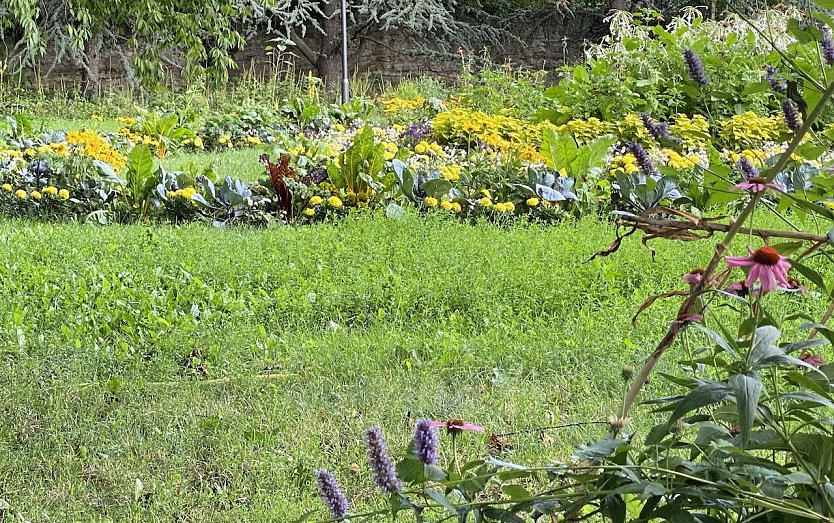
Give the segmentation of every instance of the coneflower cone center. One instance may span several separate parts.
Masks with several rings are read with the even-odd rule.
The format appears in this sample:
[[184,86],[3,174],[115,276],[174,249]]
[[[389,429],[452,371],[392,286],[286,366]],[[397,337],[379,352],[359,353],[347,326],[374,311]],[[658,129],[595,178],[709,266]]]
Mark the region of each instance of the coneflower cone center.
[[763,177],[757,176],[753,176],[755,177],[750,177],[748,180],[749,183],[758,184],[765,184],[767,183],[767,179]]
[[765,246],[758,249],[752,254],[753,261],[759,264],[769,266],[774,266],[780,261],[781,257],[778,251],[772,247]]

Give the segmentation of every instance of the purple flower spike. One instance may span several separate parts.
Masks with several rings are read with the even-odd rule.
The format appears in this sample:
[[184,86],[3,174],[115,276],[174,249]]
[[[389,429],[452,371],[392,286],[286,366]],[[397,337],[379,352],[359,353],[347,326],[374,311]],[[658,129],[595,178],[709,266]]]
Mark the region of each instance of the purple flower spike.
[[658,172],[645,148],[640,143],[634,142],[628,146],[628,151],[636,157],[637,163],[645,175],[649,176],[654,176],[658,174]]
[[787,93],[787,84],[785,78],[777,71],[775,67],[768,65],[766,71],[766,77],[771,89],[775,92],[783,94]]
[[418,421],[416,425],[414,440],[414,453],[421,463],[425,465],[433,465],[437,463],[438,457],[438,436],[430,420],[424,419]]
[[709,84],[709,79],[705,71],[702,61],[694,51],[690,49],[686,49],[683,53],[684,60],[686,63],[691,80],[702,86]]
[[671,135],[668,124],[661,122],[655,120],[645,113],[641,113],[640,115],[645,128],[656,141],[661,142],[664,140],[679,144],[682,144],[681,140]]
[[802,120],[798,110],[790,101],[786,100],[782,104],[782,109],[785,123],[788,128],[794,131],[796,131],[800,129],[802,125]]
[[823,33],[821,44],[823,52],[823,56],[827,64],[830,65],[834,64],[834,39],[832,39],[832,35],[830,30],[825,30],[824,35]]
[[747,157],[743,157],[737,162],[737,166],[742,172],[744,180],[749,180],[752,178],[757,178],[761,176],[759,171]]
[[334,518],[342,518],[347,515],[349,508],[349,504],[334,475],[330,472],[326,470],[321,470],[316,473],[317,479],[317,483],[321,498]]
[[375,483],[383,493],[390,494],[397,492],[402,488],[402,484],[396,474],[394,466],[385,444],[382,432],[380,428],[371,428],[366,431],[365,436],[365,441],[368,448],[369,464],[373,474]]

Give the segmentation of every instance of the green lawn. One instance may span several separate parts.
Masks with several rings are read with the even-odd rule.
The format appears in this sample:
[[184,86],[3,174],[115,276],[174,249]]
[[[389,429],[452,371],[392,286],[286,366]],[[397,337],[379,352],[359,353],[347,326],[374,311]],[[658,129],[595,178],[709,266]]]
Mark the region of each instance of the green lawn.
[[[485,425],[489,433],[504,433],[554,424],[605,419],[614,410],[623,389],[619,376],[622,364],[637,365],[668,322],[672,302],[650,310],[633,330],[628,319],[645,296],[682,285],[679,276],[709,256],[710,244],[659,245],[656,263],[635,239],[614,256],[588,263],[589,256],[612,239],[613,225],[591,219],[552,228],[475,226],[409,214],[400,221],[360,214],[336,225],[218,230],[203,226],[89,226],[0,221],[0,322],[0,406],[0,497],[31,521],[285,521],[319,505],[311,475],[317,467],[333,467],[357,507],[380,506],[364,464],[361,429],[380,424],[398,454],[408,445],[413,417],[460,418]],[[575,445],[600,435],[602,427],[548,431],[542,440],[537,431],[509,437],[502,458],[532,464],[566,457]],[[466,436],[463,451],[471,457],[486,455],[486,437]],[[800,306],[819,311],[825,304],[805,299]],[[143,486],[135,501],[137,479]]]

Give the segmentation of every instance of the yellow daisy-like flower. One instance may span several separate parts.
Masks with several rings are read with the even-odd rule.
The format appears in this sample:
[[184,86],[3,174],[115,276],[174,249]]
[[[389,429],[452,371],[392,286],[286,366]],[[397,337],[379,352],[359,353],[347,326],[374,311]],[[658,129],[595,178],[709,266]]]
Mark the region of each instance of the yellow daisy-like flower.
[[314,196],[310,199],[309,204],[312,206],[316,206],[322,203],[323,199],[319,196]]
[[11,184],[6,183],[2,185],[2,189],[7,192],[11,192],[13,188],[12,188]]
[[36,152],[35,150],[31,148],[28,148],[24,150],[24,152],[25,156],[30,157],[30,158],[34,156],[35,156]]
[[204,144],[201,138],[202,137],[196,136],[193,140],[193,145],[197,148],[202,149],[204,148]]
[[491,207],[492,205],[492,200],[488,197],[484,196],[486,197],[481,198],[478,202],[482,207]]
[[70,195],[69,191],[66,189],[62,189],[58,192],[58,196],[61,200],[65,200],[69,199]]
[[31,192],[30,196],[35,200],[39,200],[42,198],[42,194],[39,191],[35,190]]
[[312,208],[308,208],[304,210],[304,215],[308,217],[311,217],[315,215],[315,210]]
[[537,207],[540,203],[539,199],[535,197],[530,197],[532,198],[527,199],[526,204],[530,207]]
[[259,137],[255,136],[247,136],[245,139],[246,142],[250,144],[257,145],[261,144],[262,143]]
[[63,155],[67,154],[68,150],[67,144],[63,143],[53,143],[48,146],[58,155]]
[[15,196],[20,199],[25,199],[27,196],[26,190],[20,189],[15,192]]
[[327,202],[330,207],[336,208],[340,208],[344,205],[343,204],[342,200],[338,197],[334,195],[333,196],[328,197]]
[[47,195],[53,196],[57,195],[58,191],[57,187],[52,186],[48,186],[43,189],[43,193]]
[[[438,205],[438,201],[436,198],[432,197],[427,197],[424,201],[424,203],[427,207],[432,208],[436,207]],[[448,202],[443,202],[446,203]]]
[[460,213],[462,210],[460,203],[454,202],[451,205],[451,212],[456,213]]

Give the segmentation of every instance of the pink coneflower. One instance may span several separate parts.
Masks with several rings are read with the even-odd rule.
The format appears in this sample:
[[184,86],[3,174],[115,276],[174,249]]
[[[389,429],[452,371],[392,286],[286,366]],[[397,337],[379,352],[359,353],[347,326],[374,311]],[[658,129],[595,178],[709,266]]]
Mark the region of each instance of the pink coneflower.
[[682,277],[683,281],[690,284],[696,284],[700,283],[703,279],[704,274],[704,270],[700,268],[693,269],[687,274]]
[[820,355],[816,354],[806,351],[805,351],[800,355],[799,359],[805,363],[814,367],[814,368],[818,368],[822,367],[825,363],[824,359]]
[[772,247],[765,246],[753,251],[748,247],[750,255],[746,257],[726,257],[725,262],[731,267],[744,267],[749,268],[748,275],[744,285],[750,289],[757,280],[761,282],[761,292],[767,292],[776,290],[778,284],[786,288],[790,285],[787,279],[787,272],[792,267],[785,257],[781,256],[777,250]]
[[724,288],[725,293],[744,298],[749,294],[750,289],[745,286],[744,282],[735,282]]
[[781,184],[774,182],[768,182],[766,178],[759,176],[755,176],[745,179],[745,180],[734,185],[737,189],[746,190],[754,193],[758,193],[764,191],[768,188],[779,191],[783,190],[784,188]]
[[462,420],[458,419],[450,419],[446,421],[431,421],[431,428],[437,428],[441,427],[446,428],[451,435],[456,435],[462,431],[484,432],[485,428],[482,426],[466,423]]

